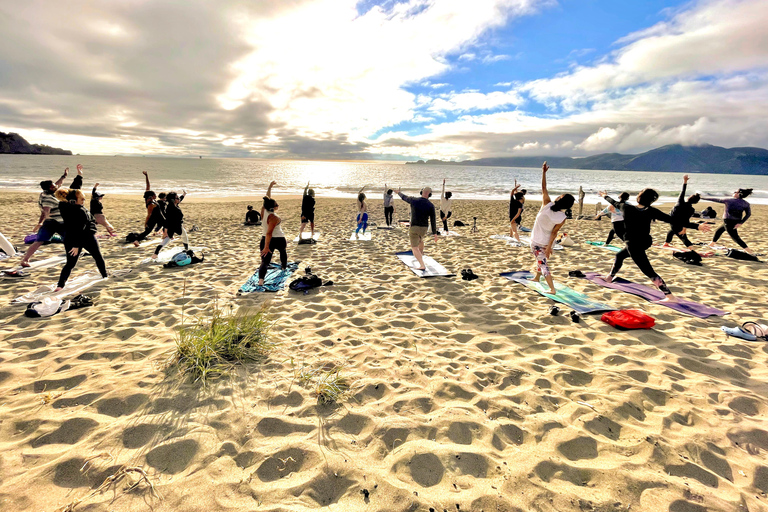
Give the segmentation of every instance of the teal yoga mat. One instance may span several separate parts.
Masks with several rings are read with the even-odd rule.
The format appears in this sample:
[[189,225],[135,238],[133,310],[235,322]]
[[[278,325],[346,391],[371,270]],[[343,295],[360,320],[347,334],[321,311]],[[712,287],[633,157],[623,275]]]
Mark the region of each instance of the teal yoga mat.
[[548,285],[544,282],[537,283],[530,280],[532,273],[525,271],[518,271],[499,274],[503,277],[521,284],[538,293],[557,302],[567,305],[576,311],[581,314],[586,314],[616,310],[617,308],[590,300],[589,297],[566,286],[555,282],[557,294],[553,295],[548,292]]

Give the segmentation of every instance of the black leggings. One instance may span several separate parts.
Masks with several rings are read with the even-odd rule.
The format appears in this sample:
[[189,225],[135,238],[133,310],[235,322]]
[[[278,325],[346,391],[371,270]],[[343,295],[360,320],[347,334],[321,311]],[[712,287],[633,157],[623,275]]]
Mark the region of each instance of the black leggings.
[[144,231],[139,234],[137,240],[140,241],[146,239],[154,228],[158,232],[162,227],[162,222],[155,220],[150,220]]
[[77,256],[72,256],[69,252],[74,246],[67,243],[66,239],[64,244],[66,252],[66,263],[61,272],[58,283],[58,287],[63,288],[70,276],[80,257],[84,251],[88,251],[92,256],[102,277],[106,278],[108,276],[104,259],[100,250],[99,244],[93,233],[85,237],[78,253]]
[[608,235],[607,239],[605,243],[606,245],[610,244],[614,237],[615,236],[622,240],[623,240],[626,231],[624,222],[622,221],[612,222],[612,228]]
[[671,293],[663,279],[655,272],[647,256],[646,251],[652,244],[652,241],[643,242],[631,241],[626,241],[626,247],[616,254],[616,258],[610,273],[612,277],[616,276],[621,268],[625,259],[629,256],[641,271],[666,295]]
[[391,226],[393,221],[394,206],[390,206],[388,207],[384,207],[385,221],[387,226]]
[[444,230],[447,234],[448,230],[448,225],[447,221],[451,216],[453,211],[449,211],[446,216],[446,214],[441,210],[440,212],[441,218],[443,224]]
[[743,248],[747,248],[748,246],[740,237],[737,230],[735,226],[740,223],[740,221],[731,219],[724,219],[723,225],[716,230],[712,241],[717,242],[719,238],[720,238],[724,231],[727,231],[729,235],[739,246]]
[[672,240],[675,235],[683,242],[686,247],[691,247],[693,244],[689,239],[685,233],[680,234],[683,231],[684,227],[673,226],[668,232],[666,238],[665,243],[669,244]]
[[[280,252],[281,267],[286,270],[288,261],[286,248],[287,248],[286,237],[274,237],[271,238],[269,247],[271,252],[269,252],[266,256],[262,256],[262,260],[259,269],[259,279],[263,280],[265,277],[273,255],[276,250]],[[260,253],[265,248],[265,237],[262,237],[260,243]]]

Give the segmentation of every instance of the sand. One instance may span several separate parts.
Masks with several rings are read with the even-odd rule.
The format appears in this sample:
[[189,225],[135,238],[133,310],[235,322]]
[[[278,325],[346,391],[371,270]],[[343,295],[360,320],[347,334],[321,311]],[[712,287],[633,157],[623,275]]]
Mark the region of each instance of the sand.
[[[132,273],[89,288],[95,306],[32,320],[11,299],[57,279],[59,267],[36,271],[24,280],[0,280],[0,510],[55,511],[85,497],[75,511],[313,510],[362,511],[768,511],[767,344],[725,338],[719,327],[766,319],[766,265],[712,256],[703,267],[684,266],[667,251],[651,250],[652,262],[678,295],[730,311],[726,318],[697,319],[566,275],[572,269],[608,271],[613,254],[582,244],[556,253],[551,262],[557,279],[601,302],[643,310],[658,321],[653,330],[619,331],[592,315],[575,324],[564,315],[548,316],[549,300],[499,276],[501,272],[531,269],[529,250],[488,238],[508,231],[505,202],[456,200],[454,217],[470,224],[476,215],[479,233],[455,227],[461,235],[427,243],[427,252],[455,274],[469,267],[481,278],[467,283],[459,277],[419,279],[393,255],[408,248],[406,230],[372,230],[372,241],[350,242],[355,202],[318,198],[317,223],[322,235],[317,246],[289,244],[289,258],[336,284],[301,295],[290,292],[236,296],[237,289],[257,269],[260,228],[242,226],[246,201],[196,201],[192,195],[182,204],[193,245],[208,246],[204,264],[173,270],[139,263],[153,248],[126,248],[112,239],[101,243],[110,269],[133,269]],[[205,388],[186,380],[167,364],[183,314],[188,322],[214,304],[253,309],[268,301],[277,348],[265,363],[243,367]],[[323,406],[299,378],[302,371],[341,364],[352,389],[340,404]],[[1,194],[2,232],[18,244],[38,213],[34,195]],[[106,215],[121,233],[138,230],[143,219],[141,198],[104,198]],[[570,221],[565,228],[577,241],[605,239],[610,222]],[[757,251],[768,252],[761,235],[768,209],[759,207],[742,232]],[[299,200],[283,199],[280,210],[288,238],[298,231]],[[94,495],[92,491],[123,467],[143,468],[155,493],[133,473]],[[644,284],[646,280],[629,261],[621,275]],[[383,224],[381,201],[371,201],[371,221]],[[92,261],[82,260],[72,277],[95,269]],[[523,224],[531,227],[537,208],[530,203]],[[62,246],[47,246],[38,258],[59,254]],[[404,203],[397,201],[395,219],[408,218]],[[666,225],[653,228],[657,241],[663,241]],[[694,242],[708,237],[693,233]]]

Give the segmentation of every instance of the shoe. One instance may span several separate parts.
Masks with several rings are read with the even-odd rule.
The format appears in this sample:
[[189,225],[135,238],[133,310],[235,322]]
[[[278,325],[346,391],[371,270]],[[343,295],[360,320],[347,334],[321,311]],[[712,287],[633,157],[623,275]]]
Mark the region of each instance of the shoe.
[[569,316],[572,322],[575,323],[579,323],[580,321],[580,315],[574,310],[572,310],[569,314]]
[[557,316],[560,312],[560,308],[556,305],[554,305],[550,307],[548,311],[550,315],[555,316]]
[[753,334],[746,331],[739,327],[730,327],[722,326],[721,329],[726,335],[726,339],[730,336],[732,336],[749,341],[756,341],[757,337]]

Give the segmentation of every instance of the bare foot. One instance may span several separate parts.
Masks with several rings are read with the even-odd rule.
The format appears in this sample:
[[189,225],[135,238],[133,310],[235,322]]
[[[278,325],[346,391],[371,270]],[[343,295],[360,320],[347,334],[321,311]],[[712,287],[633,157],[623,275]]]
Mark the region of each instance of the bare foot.
[[54,290],[54,294],[56,292],[62,291],[61,290],[64,288],[60,287],[56,287]]
[[679,302],[677,298],[671,294],[667,294],[664,299],[663,299],[657,302],[668,303],[674,303]]
[[140,245],[141,244],[137,241],[134,241],[133,244],[135,247],[139,247]]
[[557,291],[553,289],[550,289],[548,293],[552,295],[556,295],[557,293]]
[[31,266],[29,262],[27,261],[21,261],[20,264],[21,267],[29,267]]
[[671,244],[664,242],[666,243],[662,244],[662,247],[671,247]]
[[603,278],[606,282],[611,283],[613,281],[614,277],[615,276],[609,275],[607,275]]
[[708,245],[711,247],[716,247],[719,245],[715,242],[710,242]]
[[263,280],[259,280],[258,285],[258,286],[262,286],[264,285],[264,281]]
[[151,257],[151,259],[155,260],[159,257],[158,256],[157,254],[153,254]]

